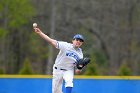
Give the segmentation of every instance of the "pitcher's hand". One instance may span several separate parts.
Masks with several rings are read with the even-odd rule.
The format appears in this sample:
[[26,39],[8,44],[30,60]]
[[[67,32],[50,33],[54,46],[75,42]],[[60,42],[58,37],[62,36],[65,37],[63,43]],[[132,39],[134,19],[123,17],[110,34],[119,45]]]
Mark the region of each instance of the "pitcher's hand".
[[81,70],[77,69],[75,71],[76,74],[80,74],[81,72]]

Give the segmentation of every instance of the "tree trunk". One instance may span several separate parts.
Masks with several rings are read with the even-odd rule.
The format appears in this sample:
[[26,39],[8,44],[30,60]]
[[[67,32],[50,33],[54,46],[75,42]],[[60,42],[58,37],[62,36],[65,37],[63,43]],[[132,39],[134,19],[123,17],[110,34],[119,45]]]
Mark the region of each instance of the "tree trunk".
[[[55,19],[56,13],[55,0],[52,0],[52,4],[51,17],[51,30],[50,37],[53,38],[54,38],[55,26]],[[46,74],[51,74],[52,73],[52,69],[54,62],[53,58],[55,57],[53,57],[54,55],[53,51],[54,53],[52,46],[49,46],[49,56],[46,70]]]

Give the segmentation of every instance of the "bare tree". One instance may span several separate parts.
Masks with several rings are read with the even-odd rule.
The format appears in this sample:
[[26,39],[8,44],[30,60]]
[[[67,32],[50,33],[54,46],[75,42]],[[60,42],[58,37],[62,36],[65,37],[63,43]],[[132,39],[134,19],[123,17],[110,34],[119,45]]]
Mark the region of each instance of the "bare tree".
[[[51,0],[52,3],[51,4],[52,8],[51,6],[51,30],[50,37],[53,38],[54,38],[54,34],[56,26],[55,27],[56,22],[55,24],[56,18],[55,20],[56,14],[56,7],[55,0]],[[53,61],[54,57],[54,51],[52,47],[53,46],[49,46],[49,56],[47,65],[46,70],[47,68],[46,72],[47,74],[51,74],[52,72],[52,67],[54,63],[54,59]]]

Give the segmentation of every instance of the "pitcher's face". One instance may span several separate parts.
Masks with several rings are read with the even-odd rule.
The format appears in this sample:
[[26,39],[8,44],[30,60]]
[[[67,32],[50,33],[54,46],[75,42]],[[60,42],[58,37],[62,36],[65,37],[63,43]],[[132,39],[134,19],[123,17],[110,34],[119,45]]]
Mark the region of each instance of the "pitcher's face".
[[74,47],[78,48],[83,44],[83,40],[79,39],[74,39],[72,42],[74,46]]

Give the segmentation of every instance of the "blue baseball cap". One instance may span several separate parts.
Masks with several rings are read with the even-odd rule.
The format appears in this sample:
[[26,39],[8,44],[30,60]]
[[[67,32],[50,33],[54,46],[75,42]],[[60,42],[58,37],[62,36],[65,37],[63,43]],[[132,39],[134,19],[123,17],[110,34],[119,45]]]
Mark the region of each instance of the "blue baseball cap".
[[81,34],[78,34],[74,35],[73,39],[79,39],[83,41],[84,43],[84,38]]

